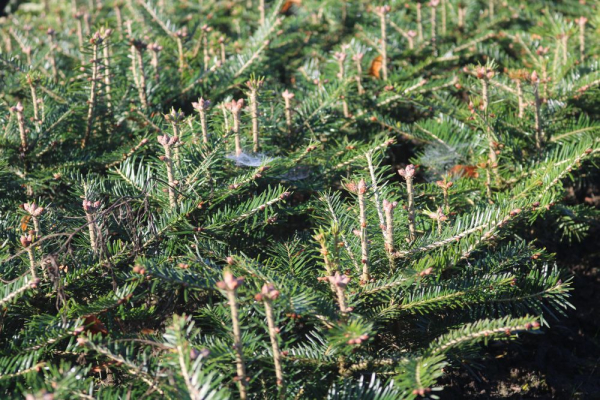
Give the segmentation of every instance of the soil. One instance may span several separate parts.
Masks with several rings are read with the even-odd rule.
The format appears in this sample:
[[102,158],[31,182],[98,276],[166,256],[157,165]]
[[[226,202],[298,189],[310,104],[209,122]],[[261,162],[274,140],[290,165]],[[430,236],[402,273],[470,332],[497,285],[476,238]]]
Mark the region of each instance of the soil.
[[558,321],[549,321],[552,327],[543,329],[543,335],[523,334],[518,340],[508,344],[486,347],[484,357],[476,368],[458,368],[448,374],[441,383],[445,386],[444,391],[438,393],[441,399],[567,399],[600,399],[600,229],[596,229],[581,243],[555,249],[558,265],[570,271],[574,278],[571,302],[577,309],[567,311],[567,318],[562,318]]

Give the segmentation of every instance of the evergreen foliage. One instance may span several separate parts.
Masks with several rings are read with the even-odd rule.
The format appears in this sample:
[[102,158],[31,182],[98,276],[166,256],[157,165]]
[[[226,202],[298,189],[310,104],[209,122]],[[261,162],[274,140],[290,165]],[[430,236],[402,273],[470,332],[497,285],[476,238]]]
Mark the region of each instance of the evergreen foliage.
[[566,317],[572,281],[530,231],[532,226],[547,226],[557,241],[580,241],[599,217],[598,209],[563,201],[568,188],[588,186],[598,175],[597,164],[600,151],[598,29],[597,6],[578,1],[546,2],[451,0],[373,2],[301,0],[71,0],[45,0],[39,3],[12,4],[0,27],[0,279],[0,397],[10,399],[132,398],[399,399],[435,398],[443,372],[480,357],[482,345],[548,330],[553,320]]

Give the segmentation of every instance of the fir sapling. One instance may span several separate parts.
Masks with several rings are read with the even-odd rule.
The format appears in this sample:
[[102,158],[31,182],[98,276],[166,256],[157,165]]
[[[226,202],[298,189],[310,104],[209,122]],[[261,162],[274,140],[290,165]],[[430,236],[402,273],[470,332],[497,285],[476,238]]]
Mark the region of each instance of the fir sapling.
[[[184,114],[180,111],[179,112],[172,108],[169,114],[165,114],[165,120],[172,126],[173,137],[181,138],[180,130],[179,126],[182,122],[184,118]],[[173,144],[174,154],[174,159],[178,166],[180,166],[181,162],[179,147],[182,143],[179,139],[177,142]]]
[[98,65],[100,61],[98,57],[98,49],[103,40],[103,39],[99,32],[96,32],[90,40],[92,47],[92,59],[90,60],[91,66],[90,91],[88,103],[88,108],[87,121],[85,135],[82,142],[82,149],[86,146],[87,141],[91,136],[96,107],[97,97],[96,89],[99,78],[98,73]]
[[163,147],[165,155],[159,158],[165,163],[167,174],[167,181],[168,185],[167,189],[168,193],[170,206],[173,208],[177,206],[177,197],[175,189],[176,183],[174,176],[174,171],[173,154],[172,149],[179,141],[179,137],[175,136],[171,137],[166,134],[158,136],[158,141]]
[[440,2],[441,8],[441,20],[442,18],[441,25],[441,34],[446,36],[447,32],[447,6],[446,1],[448,0],[441,0],[441,4]]
[[148,45],[142,41],[137,39],[132,39],[131,43],[136,52],[135,56],[135,60],[137,60],[137,65],[131,67],[138,69],[137,75],[138,79],[138,90],[140,102],[143,109],[148,109],[147,89],[146,78],[144,64],[144,59],[143,55]]
[[[335,271],[337,267],[334,262],[332,257],[330,257],[330,253],[327,244],[327,238],[326,233],[321,229],[318,234],[314,236],[315,241],[319,242],[320,248],[320,252],[323,257],[324,265],[325,269],[327,273],[327,277],[332,276]],[[332,229],[334,237],[335,237],[338,231],[337,227],[333,226]],[[332,292],[336,293],[335,287],[331,284]],[[334,248],[337,253],[337,248],[334,247]]]
[[490,68],[482,66],[478,66],[475,70],[475,75],[481,84],[481,102],[480,109],[483,113],[484,122],[486,125],[486,129],[488,141],[489,157],[493,169],[497,169],[497,163],[496,144],[493,135],[489,120],[489,115],[488,108],[490,100],[489,97],[489,89],[490,81],[495,75],[494,71]]
[[206,111],[209,109],[211,102],[208,100],[206,100],[201,97],[197,102],[192,103],[193,108],[199,113],[200,117],[203,143],[207,144],[209,141],[208,128]]
[[360,229],[357,235],[360,237],[361,249],[361,257],[362,269],[361,282],[366,283],[370,281],[369,264],[368,243],[366,209],[366,202],[365,195],[367,191],[367,186],[365,180],[361,179],[358,183],[354,182],[350,182],[346,184],[346,188],[352,193],[356,195],[359,208],[359,225]]
[[[217,286],[220,290],[224,291],[228,300],[231,314],[233,334],[234,344],[234,348],[236,355],[237,378],[240,394],[240,399],[245,400],[247,397],[247,387],[248,379],[246,373],[246,368],[244,359],[242,337],[239,318],[239,313],[237,295],[238,288],[242,285],[244,278],[237,278],[228,270],[224,272],[222,281],[217,282]],[[233,259],[228,258],[228,263],[234,263]]]
[[341,314],[345,314],[353,310],[347,306],[346,294],[345,292],[347,286],[350,281],[349,277],[336,271],[334,275],[328,276],[328,280],[335,289],[337,296],[338,303],[340,310]]
[[294,93],[293,93],[286,89],[286,90],[282,92],[282,96],[284,100],[285,106],[285,111],[284,109],[285,114],[287,129],[288,127],[288,132],[291,133],[292,129],[293,120],[292,119],[292,109],[291,102],[294,97],[295,97]]
[[408,219],[409,231],[409,241],[413,242],[416,238],[415,209],[414,198],[414,189],[413,182],[416,170],[414,165],[410,164],[404,168],[398,170],[398,174],[405,179],[406,183],[408,199],[407,204]]
[[34,202],[30,203],[26,203],[22,205],[23,209],[31,216],[34,226],[35,235],[37,238],[41,237],[40,218],[45,209],[44,207],[40,207]]
[[440,180],[436,181],[437,186],[438,186],[442,189],[443,197],[443,206],[446,214],[450,214],[449,195],[449,189],[453,186],[453,182],[449,180],[447,175],[443,180]]
[[273,301],[279,297],[280,291],[276,290],[273,284],[264,284],[262,287],[261,292],[256,295],[255,300],[263,302],[265,309],[265,314],[268,326],[268,330],[273,354],[273,360],[276,374],[277,384],[280,388],[280,396],[283,397],[284,393],[282,389],[284,386],[284,378],[282,364],[282,356],[279,347],[279,328],[277,328],[273,311]]
[[266,13],[265,6],[265,0],[259,0],[259,4],[258,6],[260,17],[259,21],[261,26],[265,25],[265,11]]
[[[597,171],[599,123],[594,106],[600,74],[593,64],[597,31],[590,28],[589,6],[568,0],[558,5],[493,1],[496,15],[491,19],[490,1],[434,0],[389,3],[394,13],[381,3],[240,0],[236,2],[140,0],[49,0],[48,9],[11,6],[0,30],[2,80],[0,190],[0,304],[5,322],[0,331],[0,397],[53,398],[118,396],[225,400],[231,398],[366,398],[413,399],[431,397],[447,371],[478,361],[482,342],[498,343],[568,316],[570,280],[544,246],[562,252],[561,237],[583,241],[593,233],[594,210],[586,205]],[[458,85],[456,75],[466,67],[467,78]],[[87,147],[78,148],[87,132]]]
[[112,102],[111,87],[111,66],[110,62],[111,58],[110,41],[110,37],[112,34],[113,30],[109,28],[101,30],[101,34],[104,41],[103,52],[103,57],[104,61],[103,65],[104,71],[104,92],[106,97],[107,107],[110,108],[112,107],[111,100]]
[[160,77],[159,54],[163,50],[163,46],[162,46],[156,42],[149,44],[147,49],[151,51],[151,59],[150,63],[154,71],[154,80],[157,85],[160,83]]
[[562,62],[565,66],[568,62],[569,54],[569,50],[568,46],[569,36],[570,36],[568,32],[564,32],[560,34],[559,33],[558,38],[561,42],[562,58]]
[[384,215],[381,206],[379,190],[377,183],[377,180],[375,172],[375,167],[373,161],[373,153],[370,151],[365,154],[365,155],[371,180],[371,186],[373,193],[373,200],[379,219],[380,225],[384,238],[386,235],[385,224],[384,219]]
[[431,41],[434,52],[436,52],[437,30],[437,8],[440,4],[440,0],[431,0],[429,3],[430,8],[431,12]]
[[424,38],[423,28],[422,15],[422,4],[418,1],[415,6],[416,7],[417,17],[417,30],[418,38],[419,42],[423,42]]
[[387,65],[388,61],[387,54],[387,31],[386,18],[387,14],[391,11],[391,7],[388,5],[383,6],[376,7],[376,14],[379,16],[380,20],[381,37],[380,38],[380,53],[382,57],[382,71],[383,79],[386,80],[388,79],[388,72]]
[[[90,35],[91,33],[91,17],[90,13],[86,12],[85,14],[84,12],[83,18],[85,31],[85,35]],[[89,7],[92,8],[94,7]]]
[[410,50],[414,50],[414,39],[417,35],[417,31],[416,33],[414,30],[408,30],[407,33],[406,37],[408,41]]
[[220,50],[219,55],[220,53],[220,60],[223,65],[226,61],[226,55],[225,40],[226,40],[224,36],[220,36],[218,40],[218,42]]
[[184,53],[183,42],[188,36],[188,32],[186,28],[176,31],[174,35],[177,43],[179,66],[179,70],[182,77],[183,73],[186,67],[186,61],[185,63]]
[[393,202],[386,200],[383,201],[383,208],[385,215],[385,227],[386,231],[384,236],[385,240],[386,249],[388,253],[393,254],[395,250],[394,249],[394,209],[397,207],[398,203],[394,201]]
[[119,0],[113,2],[113,5],[117,22],[117,29],[119,33],[119,39],[122,40],[124,39],[123,19],[122,14],[122,9],[123,3]]
[[56,33],[54,29],[48,27],[47,34],[49,42],[49,50],[48,57],[50,62],[53,80],[57,80],[58,76],[58,72],[56,64],[55,51],[56,44],[55,43],[55,37]]
[[541,150],[544,140],[542,131],[541,118],[541,100],[539,92],[539,80],[538,76],[537,71],[533,71],[530,77],[530,80],[533,87],[534,100],[535,114],[534,113],[535,121],[535,144],[538,151]]
[[357,83],[358,94],[362,96],[365,92],[365,91],[362,84],[362,74],[363,74],[361,62],[362,62],[365,53],[359,52],[352,56],[352,59],[355,63],[356,68],[356,72],[355,79]]
[[32,244],[35,240],[34,235],[28,234],[26,235],[21,235],[20,240],[21,244],[26,251],[27,252],[30,264],[30,272],[33,280],[37,279],[36,270],[36,263],[34,251]]
[[246,83],[246,86],[250,89],[249,96],[249,105],[252,124],[253,150],[254,153],[258,153],[260,149],[259,142],[259,112],[258,93],[259,89],[263,86],[264,82],[262,79],[257,79],[253,78]]
[[231,113],[233,117],[233,130],[235,145],[235,154],[238,158],[242,153],[240,133],[240,127],[241,111],[244,106],[244,99],[239,99],[237,100],[231,100],[231,102],[226,103],[225,106]]
[[93,202],[87,199],[84,199],[82,206],[86,216],[91,248],[94,253],[98,252],[99,248],[99,238],[98,236],[99,232],[97,224],[97,217],[96,215],[101,205],[100,201]]
[[19,129],[21,144],[21,148],[23,152],[27,152],[28,148],[28,143],[27,134],[28,130],[25,125],[25,121],[23,111],[24,113],[24,108],[21,102],[18,102],[16,106],[11,107],[11,111],[17,115],[17,121]]
[[574,21],[578,24],[579,32],[580,56],[580,60],[582,63],[585,59],[585,50],[586,46],[585,41],[585,27],[588,20],[586,17],[582,16]]
[[79,11],[77,11],[74,15],[75,20],[77,21],[76,26],[77,24],[77,35],[79,44],[79,48],[80,52],[79,51],[81,61],[82,63],[84,62],[83,55],[84,42],[83,27],[83,23],[82,21],[83,17],[83,13]]
[[509,72],[509,77],[515,82],[518,105],[518,118],[523,120],[525,109],[525,99],[524,101],[522,82],[527,79],[527,75],[525,71],[521,70],[514,70]]
[[464,29],[466,13],[467,9],[465,5],[461,2],[459,2],[457,8],[457,25],[460,30]]
[[205,71],[209,70],[210,59],[209,50],[209,34],[212,30],[212,28],[211,27],[207,25],[203,25],[201,29],[202,31],[202,39],[204,62],[204,69]]
[[[345,62],[347,54],[344,52],[335,52],[334,57],[337,61],[338,65],[338,72],[337,76],[339,80],[343,83],[345,79]],[[350,114],[349,113],[348,104],[344,96],[342,97],[343,114],[345,118],[348,118]]]

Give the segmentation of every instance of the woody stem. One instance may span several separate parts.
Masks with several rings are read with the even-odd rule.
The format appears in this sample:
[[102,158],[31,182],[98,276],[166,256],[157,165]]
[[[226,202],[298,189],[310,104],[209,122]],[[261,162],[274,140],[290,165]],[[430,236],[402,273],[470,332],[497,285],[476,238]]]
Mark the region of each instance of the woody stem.
[[517,79],[516,84],[518,103],[519,110],[518,115],[519,119],[522,119],[524,116],[524,105],[522,89],[521,81]]
[[138,51],[138,56],[137,60],[139,69],[139,82],[138,89],[141,103],[143,108],[146,109],[148,108],[148,104],[146,90],[146,78],[144,69],[143,58],[143,53],[140,48]]
[[247,399],[246,376],[246,370],[244,360],[241,336],[241,331],[239,323],[238,306],[236,295],[234,290],[227,290],[227,295],[229,302],[232,319],[232,323],[234,342],[234,347],[236,354],[236,361],[238,384],[239,382],[240,398],[243,400]]
[[209,142],[208,139],[208,131],[206,118],[205,111],[202,107],[199,112],[200,113],[201,125],[203,140],[203,142],[207,144]]
[[387,60],[387,34],[385,16],[386,15],[383,11],[380,15],[381,33],[381,47],[382,65],[383,79],[386,80],[388,79]]
[[539,81],[535,81],[533,85],[533,89],[535,102],[535,132],[536,147],[538,151],[541,150],[543,142],[543,138],[541,124],[541,115],[540,111],[541,107],[541,100],[539,94]]
[[98,69],[98,64],[97,55],[98,46],[96,42],[93,44],[92,61],[91,59],[92,67],[92,75],[91,82],[90,95],[88,107],[88,113],[87,117],[86,132],[82,144],[82,148],[84,148],[89,137],[91,133],[94,115],[96,99],[96,88]]
[[407,204],[408,212],[409,234],[409,240],[413,242],[416,238],[415,215],[414,198],[413,177],[406,176],[406,180],[408,196],[408,206]]
[[359,96],[365,93],[364,89],[362,85],[362,68],[360,59],[357,59],[356,62],[357,74],[355,78],[357,82],[358,92]]
[[258,112],[257,89],[253,88],[250,92],[250,107],[252,123],[253,145],[253,150],[256,154],[259,150],[259,129]]
[[361,281],[366,282],[370,280],[369,268],[368,259],[368,252],[367,229],[366,214],[364,194],[359,192],[358,195],[359,210],[360,216],[360,234],[361,244],[362,268],[362,272]]
[[236,156],[237,156],[241,155],[242,151],[240,137],[239,128],[240,130],[240,113],[238,112],[233,112],[233,119],[234,117],[233,126],[234,138],[235,144],[235,148]]
[[94,213],[87,211],[86,212],[86,217],[88,225],[88,229],[90,237],[90,242],[92,249],[93,253],[97,252],[98,248],[97,244],[96,225],[94,215]]
[[423,32],[422,15],[421,4],[417,2],[417,27],[418,39],[421,43],[423,40],[423,36],[424,38]]
[[111,108],[111,86],[110,63],[110,56],[109,39],[107,36],[105,47],[103,48],[104,64],[104,74],[105,92],[107,100],[107,104],[108,108]]
[[36,272],[36,265],[33,247],[31,246],[32,245],[28,246],[26,251],[27,251],[29,259],[30,265],[30,271],[33,279],[37,279]]
[[175,185],[175,181],[173,171],[173,162],[171,154],[171,149],[169,145],[163,146],[165,153],[165,157],[164,161],[166,166],[167,171],[168,187],[169,200],[171,208],[175,208],[177,204],[177,200],[175,191],[174,187]]
[[282,389],[284,385],[284,379],[282,366],[281,359],[281,354],[279,348],[278,340],[278,336],[277,330],[275,325],[275,321],[273,313],[272,303],[269,299],[264,301],[265,308],[265,312],[269,330],[269,334],[271,342],[273,354],[273,358],[275,370],[277,381],[277,385]]

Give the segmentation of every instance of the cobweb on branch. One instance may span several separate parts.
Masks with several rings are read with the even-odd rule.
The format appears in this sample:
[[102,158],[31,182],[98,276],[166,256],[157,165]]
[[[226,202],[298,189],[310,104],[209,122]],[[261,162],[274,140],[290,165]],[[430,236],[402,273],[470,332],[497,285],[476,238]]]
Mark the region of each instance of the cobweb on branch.
[[257,167],[262,165],[269,164],[277,158],[270,157],[260,153],[250,154],[242,153],[238,155],[234,154],[227,155],[226,158],[235,162],[237,166],[253,167]]

